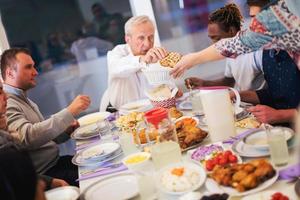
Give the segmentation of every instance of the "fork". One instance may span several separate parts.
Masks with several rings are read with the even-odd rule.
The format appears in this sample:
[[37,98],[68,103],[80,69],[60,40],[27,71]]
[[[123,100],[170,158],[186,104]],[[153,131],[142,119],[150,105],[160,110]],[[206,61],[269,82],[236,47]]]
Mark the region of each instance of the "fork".
[[113,164],[107,165],[103,167],[98,168],[91,170],[87,170],[80,173],[80,174],[85,176],[86,175],[87,175],[98,172],[108,169],[112,169],[120,167],[122,164],[123,163],[115,163]]

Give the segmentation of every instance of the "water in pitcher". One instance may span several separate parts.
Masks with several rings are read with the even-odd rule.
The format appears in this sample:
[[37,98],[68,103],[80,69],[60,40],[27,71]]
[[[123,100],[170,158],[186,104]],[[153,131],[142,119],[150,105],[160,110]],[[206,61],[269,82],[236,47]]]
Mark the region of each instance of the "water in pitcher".
[[236,135],[234,112],[231,101],[230,102],[229,92],[227,88],[225,89],[211,89],[201,90],[201,99],[204,111],[212,142],[217,142],[225,140],[232,136]]
[[152,146],[151,150],[153,162],[156,169],[159,169],[171,163],[176,163],[181,161],[181,152],[180,147],[178,143],[172,141],[168,141],[168,142],[159,143]]

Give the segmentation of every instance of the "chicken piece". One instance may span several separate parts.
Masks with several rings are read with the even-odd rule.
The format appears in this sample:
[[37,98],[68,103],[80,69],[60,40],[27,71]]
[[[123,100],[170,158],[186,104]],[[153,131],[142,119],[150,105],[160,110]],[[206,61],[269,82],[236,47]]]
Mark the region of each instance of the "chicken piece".
[[230,186],[232,181],[232,176],[233,172],[230,168],[226,167],[216,166],[213,171],[209,176],[214,179],[217,183],[221,185]]
[[264,159],[255,159],[257,160],[252,160],[248,163],[251,164],[255,167],[259,167],[264,164],[267,163],[269,163]]
[[186,126],[185,126],[183,131],[185,132],[186,136],[185,140],[183,141],[189,146],[190,146],[195,143],[197,143],[201,141],[206,137],[207,133],[202,131],[200,128],[189,125],[188,125]]
[[244,192],[246,190],[245,187],[238,182],[233,182],[231,186],[240,192]]
[[250,173],[254,172],[256,168],[255,166],[249,163],[245,163],[247,164],[244,164],[242,170],[243,168],[243,171]]
[[273,167],[268,163],[264,163],[254,171],[254,175],[257,176],[260,181],[264,181],[274,176],[275,175],[275,171]]
[[235,172],[232,178],[233,181],[238,182],[239,182],[246,177],[247,177],[248,174],[249,173],[243,170],[239,170],[241,171],[237,171],[236,174]]
[[252,174],[247,175],[244,179],[240,181],[240,184],[247,189],[251,189],[256,187],[259,183],[256,176],[252,173]]

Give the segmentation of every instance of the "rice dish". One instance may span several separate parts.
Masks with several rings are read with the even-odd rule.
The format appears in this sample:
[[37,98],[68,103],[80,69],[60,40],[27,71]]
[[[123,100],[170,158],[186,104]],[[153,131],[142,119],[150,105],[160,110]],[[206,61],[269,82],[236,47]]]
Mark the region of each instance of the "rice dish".
[[172,168],[162,173],[161,180],[162,185],[167,191],[176,192],[185,192],[190,190],[199,183],[200,179],[200,174],[194,169],[189,168],[185,167],[175,167],[177,168]]

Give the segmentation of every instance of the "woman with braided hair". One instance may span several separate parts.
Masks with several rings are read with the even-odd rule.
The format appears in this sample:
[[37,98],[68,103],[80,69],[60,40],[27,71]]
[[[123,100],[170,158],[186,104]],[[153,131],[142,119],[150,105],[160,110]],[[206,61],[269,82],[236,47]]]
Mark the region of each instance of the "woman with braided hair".
[[184,55],[171,72],[171,75],[176,78],[184,74],[185,70],[189,69],[197,64],[201,64],[230,57],[234,58],[240,55],[255,51],[262,48],[265,49],[274,49],[278,48],[284,50],[294,52],[293,59],[299,66],[298,62],[300,58],[300,0],[271,0],[270,4],[265,7],[251,22],[250,27],[244,31],[240,31],[235,37],[223,39],[207,48],[201,51]]
[[[264,78],[262,72],[255,67],[254,56],[261,55],[261,51],[257,52],[242,55],[235,59],[231,58],[227,58],[226,61],[225,72],[224,77],[214,80],[205,80],[194,77],[187,78],[185,81],[187,87],[193,87],[212,86],[223,85],[232,87],[235,86],[239,90],[257,90],[263,88],[265,84]],[[208,35],[214,44],[215,43],[224,38],[230,38],[235,36],[240,30],[243,22],[243,18],[238,7],[234,4],[229,4],[216,10],[209,15],[208,30]]]

